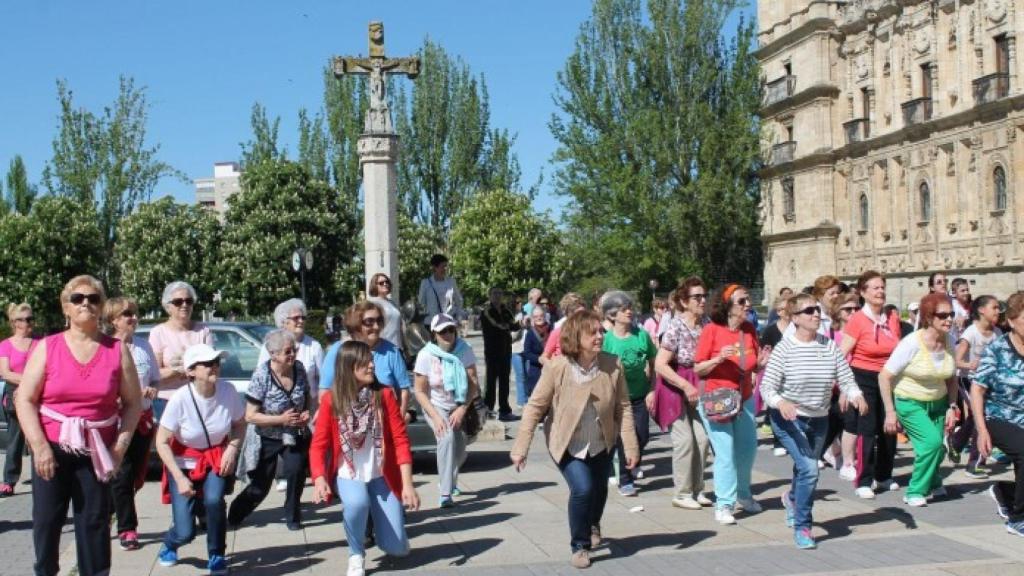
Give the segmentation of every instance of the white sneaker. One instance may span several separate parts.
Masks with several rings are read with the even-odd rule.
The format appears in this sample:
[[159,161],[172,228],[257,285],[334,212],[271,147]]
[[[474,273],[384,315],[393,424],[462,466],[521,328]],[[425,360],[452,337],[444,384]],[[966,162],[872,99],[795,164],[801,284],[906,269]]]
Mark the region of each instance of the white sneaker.
[[347,576],[365,576],[364,559],[364,555],[350,555],[348,561]]
[[863,499],[875,499],[875,492],[869,487],[858,487],[855,491],[856,497]]
[[608,484],[611,486],[617,486],[618,484],[618,478],[614,476],[608,478]]
[[762,507],[757,501],[752,498],[748,499],[738,499],[736,503],[736,510],[751,514],[756,514],[762,512]]
[[696,496],[696,500],[702,507],[710,506],[714,503],[712,500],[702,493],[700,493]]
[[287,490],[288,484],[287,480],[279,480],[276,485],[276,491],[279,492],[283,492]]
[[722,525],[733,525],[737,523],[732,513],[731,507],[724,507],[715,509],[715,521]]
[[775,449],[774,447],[772,452],[774,456],[779,457],[784,456],[788,454],[787,450],[783,447],[776,447]]
[[823,453],[821,462],[823,462],[829,466],[834,468],[838,468],[838,461],[836,455],[829,449]]
[[851,482],[855,480],[857,475],[855,466],[849,465],[845,465],[841,467],[840,466],[838,474],[840,479]]
[[895,480],[891,479],[887,479],[880,481],[876,480],[872,482],[872,489],[877,492],[882,490],[895,491],[900,490],[900,485]]
[[824,469],[826,466],[826,462],[823,460],[818,460],[818,469]]
[[701,503],[689,496],[684,497],[674,497],[671,501],[672,506],[675,507],[690,510],[698,510],[702,509]]
[[916,507],[922,507],[927,506],[927,501],[925,497],[919,496],[904,496],[903,500],[905,504],[909,506]]

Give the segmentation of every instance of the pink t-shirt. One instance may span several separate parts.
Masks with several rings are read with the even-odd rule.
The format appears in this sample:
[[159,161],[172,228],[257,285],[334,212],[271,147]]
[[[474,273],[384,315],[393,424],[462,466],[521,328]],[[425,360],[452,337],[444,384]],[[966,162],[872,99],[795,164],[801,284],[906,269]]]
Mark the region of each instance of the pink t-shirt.
[[[158,362],[158,366],[168,367],[174,357],[180,357],[189,346],[202,343],[213,346],[213,338],[212,333],[208,327],[201,323],[193,323],[191,330],[174,330],[164,323],[153,328],[149,334],[148,341]],[[164,382],[160,385],[159,398],[169,399],[175,390],[187,382],[187,378],[182,377],[173,381]]]
[[[101,336],[98,348],[91,359],[83,364],[76,359],[67,344],[65,334],[61,332],[45,338],[46,364],[40,404],[65,416],[79,417],[89,421],[102,421],[118,413],[118,402],[121,377],[121,341],[105,335]],[[55,443],[59,441],[61,423],[40,414],[41,422],[47,439]],[[101,436],[109,446],[115,439],[117,426],[113,425],[100,430]]]
[[12,339],[8,338],[0,343],[0,358],[8,358],[9,369],[16,374],[21,374],[23,373],[29,357],[39,342],[39,339],[32,339],[29,347],[27,351],[21,351],[14,346]]
[[543,355],[549,358],[553,358],[561,355],[560,336],[561,338],[561,327],[560,325],[553,328],[545,343]]

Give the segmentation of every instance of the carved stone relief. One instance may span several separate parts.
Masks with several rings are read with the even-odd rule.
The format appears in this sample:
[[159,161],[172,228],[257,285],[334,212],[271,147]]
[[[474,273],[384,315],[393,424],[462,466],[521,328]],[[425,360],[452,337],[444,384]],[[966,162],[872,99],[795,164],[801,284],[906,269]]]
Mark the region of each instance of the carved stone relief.
[[985,12],[986,16],[991,22],[996,23],[1002,22],[1005,18],[1007,14],[1007,0],[986,0],[985,5]]

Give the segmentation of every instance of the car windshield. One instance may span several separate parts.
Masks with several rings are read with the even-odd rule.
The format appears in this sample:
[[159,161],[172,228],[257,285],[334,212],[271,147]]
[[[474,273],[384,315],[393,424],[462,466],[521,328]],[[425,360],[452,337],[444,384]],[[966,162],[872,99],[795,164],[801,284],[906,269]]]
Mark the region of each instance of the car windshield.
[[257,339],[257,341],[262,343],[267,335],[276,328],[272,326],[262,325],[256,325],[252,326],[245,326],[243,329]]

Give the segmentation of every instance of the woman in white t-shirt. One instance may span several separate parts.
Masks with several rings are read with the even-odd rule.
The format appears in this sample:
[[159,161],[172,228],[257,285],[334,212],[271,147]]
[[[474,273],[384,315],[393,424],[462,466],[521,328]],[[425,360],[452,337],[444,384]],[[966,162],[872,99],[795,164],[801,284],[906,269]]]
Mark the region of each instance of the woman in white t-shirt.
[[977,433],[972,412],[967,401],[970,397],[969,391],[970,385],[982,354],[991,342],[1003,334],[997,326],[1000,310],[999,301],[992,295],[983,295],[975,299],[971,304],[970,317],[973,323],[960,334],[955,350],[956,365],[959,370],[959,398],[961,402],[962,417],[958,427],[946,437],[946,445],[949,458],[955,464],[960,463],[962,450],[969,446],[969,457],[964,473],[971,478],[983,479],[988,477],[988,471],[981,460],[977,444]]
[[193,540],[195,533],[193,517],[196,506],[197,487],[201,487],[206,519],[208,566],[210,574],[227,574],[225,491],[234,472],[245,431],[245,406],[237,391],[229,382],[219,379],[220,363],[226,353],[216,351],[205,343],[187,347],[181,363],[190,383],[178,389],[168,401],[161,418],[156,440],[157,452],[163,462],[166,487],[164,501],[172,504],[172,522],[158,555],[158,562],[166,568],[178,562],[177,548]]
[[454,505],[453,496],[458,495],[457,488],[458,471],[464,461],[467,439],[463,426],[467,411],[471,410],[479,389],[477,376],[475,355],[470,345],[458,337],[455,319],[445,314],[436,314],[430,323],[434,341],[428,344],[418,353],[414,367],[416,400],[431,422],[437,441],[436,453],[440,490],[439,507],[446,508]]

